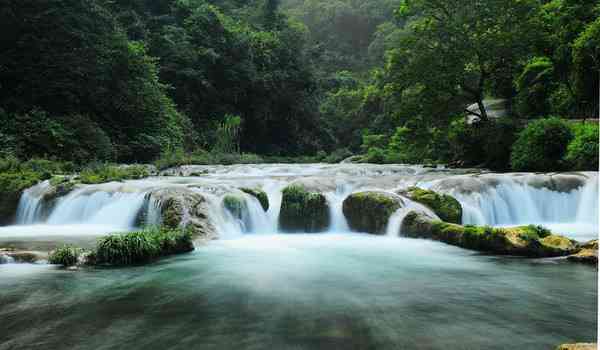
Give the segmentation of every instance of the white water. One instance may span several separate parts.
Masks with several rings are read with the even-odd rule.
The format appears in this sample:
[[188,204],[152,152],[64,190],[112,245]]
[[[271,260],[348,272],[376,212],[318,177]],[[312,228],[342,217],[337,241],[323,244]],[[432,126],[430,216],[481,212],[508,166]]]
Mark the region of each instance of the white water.
[[578,239],[594,239],[598,233],[599,208],[598,203],[598,175],[591,175],[584,185],[567,192],[553,191],[547,188],[542,188],[518,181],[509,176],[496,178],[500,181],[494,186],[486,186],[482,191],[466,192],[461,188],[456,188],[446,191],[459,200],[463,208],[463,224],[502,226],[512,226],[530,224],[542,225],[556,232]]
[[[200,193],[207,199],[209,216],[219,238],[237,238],[245,234],[278,234],[278,220],[281,202],[281,190],[293,181],[304,180],[321,189],[329,202],[331,222],[329,232],[346,233],[350,231],[342,210],[343,201],[352,191],[373,190],[389,191],[416,184],[452,194],[463,204],[463,222],[470,224],[505,226],[528,224],[541,224],[563,234],[580,240],[592,238],[598,231],[598,173],[586,173],[585,185],[566,193],[528,184],[519,177],[509,174],[491,174],[479,176],[455,175],[446,169],[427,169],[420,167],[359,165],[344,164],[340,165],[259,165],[199,167],[208,174],[198,177],[164,177],[110,184],[80,186],[65,197],[59,198],[51,208],[41,199],[51,188],[47,181],[25,191],[20,201],[17,217],[17,226],[0,227],[0,238],[8,236],[31,237],[62,235],[97,235],[134,229],[140,210],[145,210],[145,223],[160,224],[160,202],[153,199],[147,200],[145,196],[153,190],[168,187],[186,188]],[[387,235],[398,236],[404,216],[412,210],[423,210],[434,216],[430,210],[405,198],[405,206],[392,215],[388,223]],[[228,193],[240,194],[247,204],[241,220],[233,217],[222,205],[222,197]],[[267,194],[270,208],[266,213],[256,198],[238,190],[241,186],[262,188]],[[481,186],[472,187],[473,181],[487,177],[495,181],[482,182]],[[545,175],[529,174],[527,178],[540,181]],[[443,187],[435,184],[452,179],[452,186]],[[197,171],[196,167],[190,167],[186,172]]]

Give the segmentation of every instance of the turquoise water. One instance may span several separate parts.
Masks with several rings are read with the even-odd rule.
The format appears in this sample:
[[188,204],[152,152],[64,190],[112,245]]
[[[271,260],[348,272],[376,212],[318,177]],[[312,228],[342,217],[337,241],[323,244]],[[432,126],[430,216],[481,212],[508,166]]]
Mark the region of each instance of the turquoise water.
[[94,269],[72,272],[45,265],[0,265],[0,349],[365,349],[551,349],[560,343],[572,341],[596,341],[597,273],[596,268],[554,260],[535,260],[488,256],[431,241],[344,234],[292,235],[248,236],[235,240],[215,241],[189,254],[163,260],[148,266],[117,269]]

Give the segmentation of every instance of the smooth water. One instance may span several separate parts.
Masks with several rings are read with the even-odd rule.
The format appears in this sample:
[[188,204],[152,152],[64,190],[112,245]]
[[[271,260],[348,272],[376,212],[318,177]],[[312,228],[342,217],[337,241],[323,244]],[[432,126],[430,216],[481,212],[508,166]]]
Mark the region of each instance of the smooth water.
[[434,242],[353,234],[326,234],[322,235],[279,235],[247,236],[241,239],[216,241],[189,254],[164,260],[149,266],[123,269],[104,269],[73,272],[37,265],[0,265],[0,349],[172,349],[551,349],[558,344],[571,341],[596,341],[597,274],[594,268],[550,260],[533,260],[487,256]]

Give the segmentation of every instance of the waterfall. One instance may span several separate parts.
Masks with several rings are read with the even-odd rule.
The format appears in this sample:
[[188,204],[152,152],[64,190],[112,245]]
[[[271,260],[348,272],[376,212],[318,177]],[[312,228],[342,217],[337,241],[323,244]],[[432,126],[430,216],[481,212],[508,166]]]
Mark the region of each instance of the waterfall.
[[341,182],[337,182],[336,185],[336,190],[332,192],[325,193],[325,196],[328,202],[330,213],[330,217],[331,219],[329,231],[338,233],[341,232],[349,232],[350,230],[347,221],[343,212],[343,202],[352,192],[352,188],[349,184]]
[[401,196],[405,204],[395,212],[392,215],[389,219],[386,230],[386,236],[394,237],[402,234],[401,230],[402,224],[406,215],[412,211],[415,211],[424,213],[435,220],[439,220],[439,218],[432,210],[425,206],[417,202],[415,202],[403,196]]
[[[444,190],[460,201],[463,208],[463,214],[462,219],[464,224],[503,226],[510,226],[531,224],[542,225],[555,231],[572,236],[580,236],[585,239],[592,238],[598,233],[598,175],[590,175],[581,186],[564,191],[553,190],[524,181],[520,181],[510,176],[496,176],[496,183],[478,187],[476,191],[466,191],[460,186]],[[465,182],[464,188],[468,188],[473,184]],[[435,183],[431,188],[436,189]]]
[[43,201],[43,197],[51,188],[49,181],[44,181],[24,191],[20,198],[16,215],[16,220],[17,224],[30,224],[39,222],[43,220],[45,215],[45,210]]

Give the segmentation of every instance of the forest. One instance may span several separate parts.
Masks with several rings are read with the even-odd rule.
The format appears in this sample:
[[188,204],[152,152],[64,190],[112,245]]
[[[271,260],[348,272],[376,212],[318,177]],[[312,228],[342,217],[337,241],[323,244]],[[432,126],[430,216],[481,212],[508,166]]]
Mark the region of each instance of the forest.
[[75,167],[91,163],[153,163],[163,167],[185,163],[338,162],[349,157],[358,162],[438,164],[522,171],[598,170],[598,124],[600,53],[600,1],[564,0],[477,0],[466,3],[460,0],[332,0],[0,0],[0,158],[17,160],[42,159],[67,162]]

